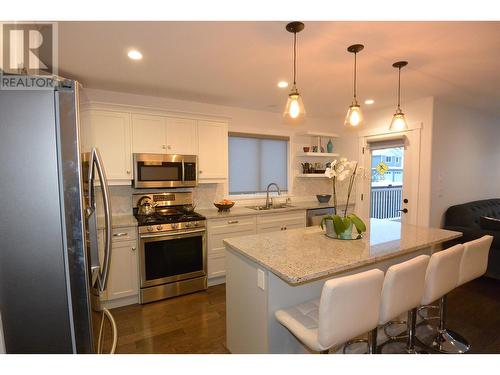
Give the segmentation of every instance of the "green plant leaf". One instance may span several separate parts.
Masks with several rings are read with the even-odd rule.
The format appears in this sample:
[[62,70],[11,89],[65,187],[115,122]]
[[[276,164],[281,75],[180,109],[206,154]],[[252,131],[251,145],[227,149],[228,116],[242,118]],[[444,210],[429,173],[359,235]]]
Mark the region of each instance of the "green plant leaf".
[[324,229],[325,222],[328,220],[329,220],[333,221],[334,219],[332,215],[327,215],[323,217],[320,223],[321,230],[322,229]]
[[345,227],[341,217],[337,215],[336,214],[333,218],[334,227],[337,234],[337,235],[345,231],[346,227]]
[[343,219],[343,223],[346,231],[348,229],[351,223],[351,221],[349,217],[344,217]]
[[358,215],[353,214],[349,214],[348,216],[356,228],[357,232],[360,234],[366,231],[366,226],[362,219],[357,216]]

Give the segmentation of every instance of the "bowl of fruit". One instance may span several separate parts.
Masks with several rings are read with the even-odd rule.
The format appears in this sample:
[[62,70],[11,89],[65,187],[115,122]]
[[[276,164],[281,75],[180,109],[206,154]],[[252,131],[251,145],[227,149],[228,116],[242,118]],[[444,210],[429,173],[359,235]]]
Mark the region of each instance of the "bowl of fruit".
[[230,210],[230,208],[234,206],[235,202],[230,200],[224,199],[218,202],[214,202],[214,205],[218,208],[219,212],[225,212]]

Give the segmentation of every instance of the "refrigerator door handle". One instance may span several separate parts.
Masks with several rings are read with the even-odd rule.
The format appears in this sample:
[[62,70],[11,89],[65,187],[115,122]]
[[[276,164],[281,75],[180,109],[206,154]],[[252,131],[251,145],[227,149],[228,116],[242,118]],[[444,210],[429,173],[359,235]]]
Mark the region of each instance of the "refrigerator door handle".
[[[90,190],[89,199],[89,207],[93,212],[91,217],[94,217],[95,222],[97,221],[95,217],[95,204],[96,206],[94,189],[95,175],[95,171],[96,169],[99,176],[103,202],[104,206],[105,230],[105,247],[104,258],[102,266],[100,267],[98,287],[101,292],[106,290],[109,273],[112,247],[111,246],[111,240],[112,230],[110,198],[109,190],[101,156],[97,148],[92,148],[89,166],[89,186]],[[96,233],[91,235],[91,245],[92,243],[92,237],[97,237],[97,230]]]

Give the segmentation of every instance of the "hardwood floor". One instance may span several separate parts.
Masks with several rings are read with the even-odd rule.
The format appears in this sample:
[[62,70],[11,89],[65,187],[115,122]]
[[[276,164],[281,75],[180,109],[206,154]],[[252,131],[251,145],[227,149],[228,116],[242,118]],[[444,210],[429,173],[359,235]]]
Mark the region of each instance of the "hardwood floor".
[[173,353],[177,354],[186,353],[229,353],[225,347],[225,284],[210,287],[207,291],[178,297],[144,305],[134,305],[113,309],[112,313],[116,321],[119,334],[116,353]]
[[[225,285],[219,285],[210,288],[206,291],[144,305],[132,305],[112,310],[119,331],[117,353],[228,353],[225,344]],[[448,297],[448,327],[455,330],[468,339],[472,346],[472,353],[500,353],[500,281],[487,278],[481,278],[454,290]]]

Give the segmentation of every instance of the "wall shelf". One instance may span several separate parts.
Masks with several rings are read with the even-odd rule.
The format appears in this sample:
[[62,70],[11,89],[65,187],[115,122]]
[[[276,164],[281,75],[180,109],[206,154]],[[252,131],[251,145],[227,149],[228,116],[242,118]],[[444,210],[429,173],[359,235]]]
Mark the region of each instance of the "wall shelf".
[[335,133],[319,132],[311,131],[307,131],[305,132],[301,132],[296,134],[296,135],[301,136],[324,137],[327,138],[339,138],[339,135]]
[[316,174],[297,174],[296,177],[303,178],[329,178],[322,173],[318,173]]
[[337,157],[340,155],[337,153],[324,153],[318,152],[300,152],[296,155],[298,156],[309,157]]

